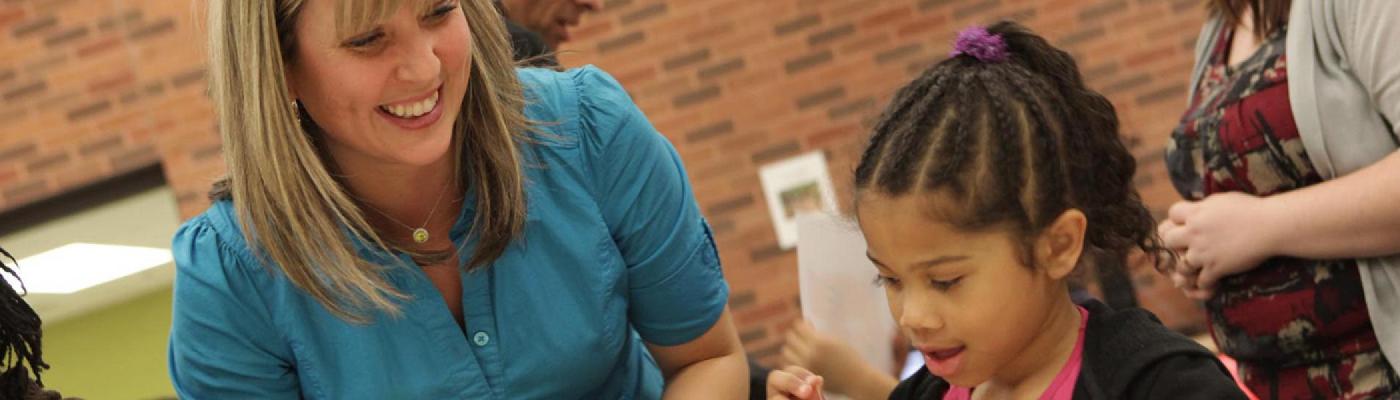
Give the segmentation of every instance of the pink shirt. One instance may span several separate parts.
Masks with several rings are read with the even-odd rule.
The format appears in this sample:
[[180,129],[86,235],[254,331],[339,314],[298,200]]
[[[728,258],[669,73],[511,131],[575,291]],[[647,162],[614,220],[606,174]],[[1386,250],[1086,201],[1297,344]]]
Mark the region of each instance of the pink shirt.
[[[1088,319],[1088,311],[1082,307],[1076,306],[1081,315],[1081,323],[1077,340],[1075,346],[1069,359],[1052,381],[1049,387],[1040,395],[1040,400],[1071,400],[1076,382],[1082,365],[1082,354],[1085,330]],[[952,386],[950,390],[943,395],[942,400],[971,400],[972,388],[967,388]]]

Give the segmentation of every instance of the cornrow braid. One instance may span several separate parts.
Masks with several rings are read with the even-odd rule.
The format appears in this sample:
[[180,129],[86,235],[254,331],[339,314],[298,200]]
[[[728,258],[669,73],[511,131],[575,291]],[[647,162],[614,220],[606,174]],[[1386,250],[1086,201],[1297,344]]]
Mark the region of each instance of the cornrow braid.
[[1119,123],[1113,105],[1103,96],[1087,88],[1073,58],[1019,24],[1003,21],[986,29],[1006,42],[1009,61],[985,62],[972,55],[958,54],[929,68],[899,92],[878,121],[854,174],[858,205],[861,193],[872,191],[891,196],[940,192],[950,196],[952,210],[938,210],[949,223],[966,230],[1005,225],[1012,228],[1021,240],[1022,256],[1030,266],[1030,240],[1067,210],[1078,209],[1088,217],[1083,262],[1107,266],[1124,266],[1131,251],[1144,250],[1160,267],[1172,257],[1155,234],[1155,223],[1132,183],[1137,164],[1119,136]]
[[[915,172],[924,176],[923,186],[935,186],[950,185],[953,192],[960,195],[966,192],[969,186],[963,181],[954,179],[954,171],[962,170],[970,153],[971,146],[981,146],[971,132],[971,125],[983,121],[982,112],[985,108],[984,101],[972,101],[962,94],[970,92],[971,75],[961,75],[952,90],[956,96],[950,96],[955,104],[951,109],[944,108],[943,113],[925,116],[945,121],[941,125],[946,127],[946,135],[941,135],[938,139],[941,145],[936,150],[936,155],[923,149],[903,149],[904,151],[926,153],[926,156],[934,156],[927,165],[928,170]],[[881,170],[882,181],[889,181],[891,175],[902,175],[910,172],[891,169]],[[949,119],[949,112],[962,117]]]
[[[925,74],[917,79],[911,84],[900,89],[896,94],[891,106],[886,111],[875,127],[876,131],[887,131],[896,128],[892,125],[893,121],[901,121],[905,119],[907,113],[911,112],[915,103],[924,97],[933,88],[929,85],[934,79],[941,77],[934,74]],[[867,147],[862,157],[870,157],[874,154],[883,151],[885,144],[891,136],[895,136],[899,134],[891,134],[874,138]],[[872,169],[879,167],[874,163],[867,165],[862,164],[857,174],[869,174]]]
[[[40,375],[41,371],[50,367],[42,360],[41,347],[41,320],[37,314],[21,297],[20,293],[6,281],[0,279],[0,398],[9,399],[18,399],[27,398],[31,388],[30,373],[34,378],[32,382],[42,386]],[[7,257],[11,263],[15,263],[13,256],[0,247],[0,271],[18,279],[17,273],[3,261]]]
[[[909,115],[924,116],[905,126],[899,126],[900,130],[891,137],[889,146],[895,149],[915,149],[928,147],[932,137],[921,133],[930,129],[934,119],[927,117],[932,106],[942,100],[947,91],[937,91],[944,82],[940,80],[933,80],[924,95],[933,95],[928,101],[920,101],[912,102],[911,109],[918,109]],[[915,163],[923,162],[921,155],[913,151],[895,151],[889,162],[888,169],[906,169],[913,168]],[[907,188],[912,186],[914,176],[910,175],[885,176],[884,178],[891,180],[883,184],[890,187]]]
[[[1016,143],[1020,145],[1000,145],[989,148],[991,160],[1005,160],[987,166],[986,174],[991,174],[992,180],[986,184],[997,189],[995,195],[998,205],[994,208],[1006,210],[995,219],[1008,218],[1027,221],[1026,225],[1033,226],[1037,224],[1036,215],[1027,214],[1036,202],[1034,189],[1037,185],[1033,162],[1039,158],[1034,155],[1034,146],[1026,146],[1027,140],[1031,138],[1026,122],[1021,119],[1024,113],[1016,112],[1014,106],[1007,101],[1014,95],[1006,85],[998,84],[994,77],[983,76],[979,79],[985,86],[984,92],[989,100],[992,113],[990,129],[986,134],[996,143]],[[1021,186],[1026,186],[1018,193],[1010,190]],[[979,71],[978,75],[985,75],[990,71]]]

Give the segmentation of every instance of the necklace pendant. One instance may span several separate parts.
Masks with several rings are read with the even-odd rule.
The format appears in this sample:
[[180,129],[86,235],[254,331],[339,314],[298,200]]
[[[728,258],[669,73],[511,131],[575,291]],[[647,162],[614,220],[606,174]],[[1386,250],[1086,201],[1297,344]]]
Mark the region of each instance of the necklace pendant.
[[423,228],[418,228],[413,231],[413,238],[416,243],[421,244],[426,243],[429,239],[429,234],[427,230]]

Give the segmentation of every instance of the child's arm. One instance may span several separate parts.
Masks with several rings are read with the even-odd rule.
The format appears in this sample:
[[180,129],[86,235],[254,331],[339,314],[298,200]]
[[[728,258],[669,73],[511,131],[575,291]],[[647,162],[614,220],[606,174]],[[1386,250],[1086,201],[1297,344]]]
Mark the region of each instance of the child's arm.
[[1193,354],[1172,356],[1158,361],[1151,367],[1145,370],[1129,385],[1123,399],[1194,399],[1247,400],[1247,398],[1217,359]]
[[[806,321],[798,321],[787,333],[782,351],[783,364],[801,367],[817,375],[824,377],[831,392],[844,395],[854,400],[886,400],[899,381],[887,370],[883,370],[865,361],[854,348],[819,332]],[[888,369],[894,366],[884,366]]]

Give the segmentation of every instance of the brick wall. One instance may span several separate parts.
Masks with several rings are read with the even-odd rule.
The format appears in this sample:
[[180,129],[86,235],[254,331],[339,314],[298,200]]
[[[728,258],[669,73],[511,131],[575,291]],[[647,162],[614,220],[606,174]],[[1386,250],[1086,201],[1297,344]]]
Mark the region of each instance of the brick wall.
[[[611,72],[628,88],[659,129],[677,145],[691,174],[699,201],[715,228],[733,295],[730,301],[748,351],[767,361],[776,353],[784,326],[798,314],[794,252],[780,250],[758,185],[758,166],[815,149],[827,152],[839,193],[849,193],[850,173],[868,125],[896,88],[947,53],[952,35],[963,26],[1005,18],[1020,20],[1076,54],[1092,86],[1106,93],[1117,105],[1142,168],[1138,179],[1145,196],[1159,210],[1175,198],[1161,167],[1160,149],[1182,106],[1192,43],[1204,11],[1197,0],[608,0],[604,13],[587,18],[561,59],[568,65],[594,63]],[[190,0],[0,0],[0,214],[129,171],[160,162],[178,197],[182,215],[190,216],[208,206],[202,195],[223,167],[210,104],[205,95],[203,41]],[[1150,272],[1137,274],[1143,301],[1172,325],[1199,324],[1199,312]]]
[[180,195],[183,215],[191,215],[204,206],[199,197],[222,166],[211,106],[205,95],[203,42],[191,21],[195,11],[190,0],[0,0],[0,211],[13,209],[123,173],[161,162],[172,185]]
[[[691,175],[700,204],[714,226],[733,293],[730,301],[748,351],[765,361],[772,361],[787,323],[799,315],[794,252],[779,249],[756,173],[760,165],[817,149],[827,153],[843,208],[849,208],[851,173],[869,125],[897,88],[948,53],[953,35],[965,25],[1016,18],[1075,54],[1091,86],[1105,93],[1117,106],[1132,147],[1142,166],[1138,179],[1145,197],[1159,210],[1177,198],[1166,179],[1160,149],[1184,104],[1186,79],[1193,60],[1191,50],[1204,14],[1201,0],[733,0],[687,1],[609,0],[604,13],[585,20],[561,58],[566,65],[595,64],[611,72],[627,87],[657,127],[677,145]],[[1157,311],[1169,324],[1184,327],[1200,324],[1199,309],[1176,294],[1167,281],[1146,270],[1134,274],[1144,304]]]

